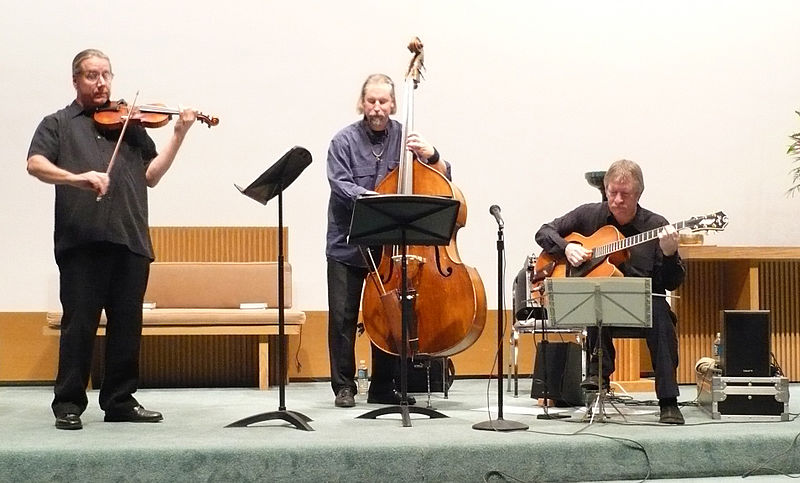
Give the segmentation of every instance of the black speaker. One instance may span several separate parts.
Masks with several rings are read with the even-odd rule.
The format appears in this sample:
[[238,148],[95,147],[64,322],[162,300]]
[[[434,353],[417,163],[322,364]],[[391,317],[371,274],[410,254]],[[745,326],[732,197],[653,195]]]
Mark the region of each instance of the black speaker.
[[572,342],[541,342],[537,344],[536,357],[531,395],[535,398],[547,398],[555,401],[557,406],[580,406],[584,404],[585,397],[580,385],[582,374],[582,352],[579,344]]
[[770,312],[766,310],[723,310],[722,315],[721,345],[722,343],[721,363],[724,377],[770,377]]

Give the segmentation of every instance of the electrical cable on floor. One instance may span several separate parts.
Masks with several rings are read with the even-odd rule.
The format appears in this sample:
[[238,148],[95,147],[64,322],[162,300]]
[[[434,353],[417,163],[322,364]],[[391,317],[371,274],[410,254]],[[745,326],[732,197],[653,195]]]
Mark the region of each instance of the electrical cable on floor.
[[302,337],[303,333],[302,326],[300,328],[297,349],[295,353],[295,363],[296,369],[298,373],[301,373],[302,368],[302,364],[299,357],[300,350],[302,343]]
[[489,482],[491,477],[498,477],[502,481],[510,481],[521,482],[525,483],[527,480],[522,480],[512,476],[506,473],[495,470],[488,471],[483,477],[483,482]]
[[760,464],[748,471],[743,474],[741,478],[745,478],[762,469],[767,469],[774,472],[770,474],[780,474],[787,477],[794,478],[800,478],[800,475],[793,475],[782,473],[775,469],[767,466],[766,465],[779,457],[787,455],[797,444],[798,440],[800,437],[800,432],[794,438],[792,442],[789,447],[784,451],[776,454],[772,456]]
[[[643,482],[649,479],[652,472],[652,467],[650,459],[646,449],[643,444],[631,439],[627,438],[611,436],[595,433],[581,432],[592,424],[588,424],[585,428],[573,433],[559,433],[546,431],[528,430],[527,433],[551,436],[591,436],[610,440],[621,443],[625,446],[634,450],[640,452],[644,455],[646,464],[647,471],[645,477],[639,481]],[[489,481],[488,478],[492,476],[498,476],[505,478],[508,474],[495,470],[487,472],[484,476],[484,481]],[[512,477],[514,481],[524,481]]]

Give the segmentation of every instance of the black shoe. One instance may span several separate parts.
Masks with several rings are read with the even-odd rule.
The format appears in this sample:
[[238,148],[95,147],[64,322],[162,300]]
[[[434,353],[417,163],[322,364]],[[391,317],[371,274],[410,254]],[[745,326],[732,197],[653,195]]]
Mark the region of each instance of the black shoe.
[[[400,393],[396,391],[393,391],[389,393],[383,393],[377,394],[369,393],[367,402],[373,404],[383,404],[400,405],[402,397]],[[416,403],[416,399],[412,396],[407,394],[406,400],[409,405],[413,405]]]
[[82,422],[79,415],[74,413],[68,413],[64,415],[56,418],[55,422],[55,426],[57,429],[70,430],[78,430],[82,429]]
[[345,387],[339,390],[335,398],[335,406],[347,408],[355,406],[354,393],[353,389],[349,387]]
[[659,422],[665,424],[683,425],[685,422],[684,418],[678,406],[677,405],[673,406],[662,406],[660,410],[660,415]]
[[106,411],[104,419],[105,422],[158,422],[163,420],[163,416],[160,412],[147,410],[142,406],[136,406],[127,410],[119,411]]
[[[597,391],[599,386],[598,385],[598,376],[594,374],[590,375],[580,383],[580,387],[585,390],[590,391]],[[603,377],[603,383],[604,389],[608,390],[610,386],[610,377]]]

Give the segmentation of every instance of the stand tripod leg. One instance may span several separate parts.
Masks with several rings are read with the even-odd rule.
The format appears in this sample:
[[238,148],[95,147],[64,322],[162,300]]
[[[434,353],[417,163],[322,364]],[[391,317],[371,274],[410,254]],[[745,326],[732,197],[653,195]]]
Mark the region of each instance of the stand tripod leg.
[[427,400],[426,407],[428,408],[432,408],[431,397],[431,374],[430,376],[431,368],[431,359],[425,359],[424,364],[426,375]]
[[424,408],[413,406],[409,406],[407,403],[398,405],[379,408],[368,412],[357,417],[357,419],[376,419],[380,416],[388,414],[400,414],[403,422],[402,427],[411,427],[410,413],[425,415],[432,419],[443,418],[449,417],[435,410],[428,408]]
[[608,391],[604,389],[594,392],[593,390],[591,393],[594,399],[587,403],[587,412],[584,417],[584,421],[588,419],[590,424],[595,421],[595,415],[597,422],[604,422],[610,419],[606,412],[606,404],[610,405],[627,423],[627,419],[617,406],[608,397]]
[[307,423],[313,420],[300,413],[288,410],[277,410],[279,411],[274,411],[255,415],[236,421],[224,427],[246,427],[252,424],[265,421],[279,419],[283,420],[293,425],[298,429],[309,431],[314,431]]

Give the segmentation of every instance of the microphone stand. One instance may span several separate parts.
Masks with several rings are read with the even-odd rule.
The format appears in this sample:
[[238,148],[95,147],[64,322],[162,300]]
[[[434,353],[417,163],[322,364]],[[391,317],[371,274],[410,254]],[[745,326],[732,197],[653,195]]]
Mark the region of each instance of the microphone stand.
[[498,223],[498,238],[497,242],[498,262],[498,300],[497,321],[498,361],[497,365],[498,371],[497,377],[498,389],[498,413],[496,421],[491,419],[475,424],[471,428],[478,430],[505,431],[528,430],[528,425],[515,421],[503,419],[503,366],[504,362],[503,357],[503,335],[505,326],[504,321],[504,285],[503,281],[504,267],[504,249],[503,224],[499,215],[499,209],[494,206],[490,210],[490,214],[494,215]]

